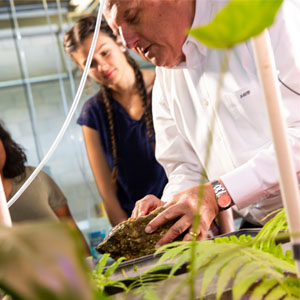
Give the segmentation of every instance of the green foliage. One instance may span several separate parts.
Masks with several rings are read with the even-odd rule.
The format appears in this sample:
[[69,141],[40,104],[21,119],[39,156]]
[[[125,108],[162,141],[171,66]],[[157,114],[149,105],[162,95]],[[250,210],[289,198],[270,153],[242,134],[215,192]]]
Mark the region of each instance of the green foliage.
[[198,40],[209,47],[216,48],[230,48],[237,44],[245,41],[252,37],[257,35],[263,31],[266,28],[273,24],[277,12],[283,1],[284,0],[231,0],[215,17],[209,24],[190,30],[189,33]]
[[91,279],[94,284],[96,291],[97,289],[98,296],[105,296],[104,291],[107,286],[119,288],[125,291],[129,290],[128,289],[126,285],[122,282],[117,280],[110,279],[110,277],[115,271],[119,265],[124,259],[125,258],[120,258],[107,268],[104,273],[104,268],[106,267],[107,261],[109,257],[109,254],[104,254],[103,256],[98,263],[94,271],[92,271],[91,275]]
[[[269,251],[273,252],[276,245],[275,243],[278,238],[280,232],[285,233],[283,232],[287,233],[288,227],[284,209],[279,209],[271,214],[273,217],[265,224],[264,228],[260,232],[255,238],[255,243],[254,247],[265,251]],[[270,217],[270,215],[266,217],[266,218]],[[285,235],[280,235],[283,236],[288,237]]]
[[[213,241],[207,240],[196,243],[194,267],[197,273],[202,273],[203,277],[200,297],[203,298],[207,289],[212,283],[216,283],[216,299],[220,299],[226,288],[232,284],[232,292],[234,300],[242,299],[246,295],[251,299],[270,299],[275,300],[284,297],[287,299],[298,299],[300,296],[300,279],[295,277],[296,272],[296,268],[290,252],[291,251],[283,252],[280,245],[276,245],[276,240],[279,233],[287,231],[287,225],[284,210],[279,210],[275,216],[266,224],[258,235],[254,238],[248,235],[224,237],[217,238]],[[153,282],[173,276],[181,267],[186,266],[190,267],[191,250],[194,244],[193,240],[186,242],[175,242],[163,246],[157,250],[155,254],[163,253],[156,265],[145,272],[136,278],[130,278],[134,281],[127,287],[123,288],[126,293],[134,289],[136,293],[145,299],[158,299]],[[166,299],[174,299],[180,290],[189,283],[189,277],[184,278],[172,292],[171,290]],[[98,272],[102,273],[108,257],[104,257],[97,267]],[[106,284],[111,284],[114,286],[122,286],[122,282],[118,281],[111,281],[107,278]],[[165,274],[165,269],[169,269],[169,275]],[[115,270],[115,265],[111,270]]]
[[80,238],[66,226],[64,224],[54,223],[36,222],[20,225],[16,225],[12,228],[0,227],[0,287],[15,299],[26,300],[35,300],[45,299],[60,300],[93,299],[93,295],[86,268],[83,259],[83,249]]

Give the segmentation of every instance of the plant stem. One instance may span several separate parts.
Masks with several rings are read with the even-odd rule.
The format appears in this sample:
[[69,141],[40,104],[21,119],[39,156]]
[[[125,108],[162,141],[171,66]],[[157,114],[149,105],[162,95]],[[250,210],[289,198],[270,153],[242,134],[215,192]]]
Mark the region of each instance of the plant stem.
[[[205,189],[205,184],[207,177],[205,171],[208,165],[210,158],[212,142],[213,142],[213,134],[216,122],[217,114],[219,107],[221,95],[221,91],[224,80],[224,76],[228,66],[229,56],[230,53],[229,50],[225,50],[224,57],[221,66],[221,70],[218,81],[216,97],[214,112],[211,122],[211,129],[208,133],[208,143],[206,149],[205,158],[203,168],[203,172],[201,178],[196,211],[196,214],[193,221],[193,232],[197,232],[198,227],[200,222],[200,209],[204,195]],[[193,242],[191,246],[190,273],[189,271],[190,300],[195,300],[195,285],[194,287],[196,271],[195,265],[196,253],[196,247],[197,243],[196,241],[196,237],[193,237]]]

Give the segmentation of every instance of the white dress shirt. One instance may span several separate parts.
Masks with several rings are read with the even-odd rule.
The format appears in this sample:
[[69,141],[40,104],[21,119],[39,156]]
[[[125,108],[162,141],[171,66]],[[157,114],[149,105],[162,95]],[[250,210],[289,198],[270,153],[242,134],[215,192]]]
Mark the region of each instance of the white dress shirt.
[[[216,117],[216,121],[208,166],[205,170],[208,182],[220,178],[224,183],[239,211],[249,222],[263,224],[262,218],[275,209],[282,207],[276,162],[266,109],[255,66],[251,42],[242,43],[232,49],[229,55],[229,63],[220,93],[220,105],[217,113],[215,109],[215,104],[221,67],[224,57],[225,51],[208,48],[189,36],[182,47],[187,61],[174,68],[170,69],[158,67],[153,98],[153,112],[156,135],[156,157],[165,169],[169,180],[162,197],[162,201],[169,201],[173,195],[199,184],[206,156],[208,134],[211,130],[212,117]],[[277,16],[275,22],[269,30],[279,76],[282,81],[300,94],[300,0],[285,0]],[[300,172],[300,96],[280,84],[289,139],[298,176]],[[196,0],[196,12],[192,28],[209,22],[225,3],[221,1],[207,0]]]

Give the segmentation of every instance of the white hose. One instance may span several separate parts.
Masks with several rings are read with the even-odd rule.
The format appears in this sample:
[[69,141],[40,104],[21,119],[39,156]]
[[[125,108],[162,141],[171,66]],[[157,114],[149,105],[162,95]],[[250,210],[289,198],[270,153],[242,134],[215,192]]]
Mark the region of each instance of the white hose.
[[100,29],[102,14],[103,9],[106,3],[106,0],[102,0],[100,3],[100,7],[98,12],[96,25],[91,47],[89,53],[87,60],[81,80],[76,94],[72,105],[64,123],[58,135],[47,153],[40,163],[36,168],[31,175],[22,186],[18,191],[7,204],[9,207],[15,203],[15,202],[35,178],[40,171],[49,160],[56,149],[67,129],[74,114],[80,100],[84,86],[85,86],[86,81],[94,52]]

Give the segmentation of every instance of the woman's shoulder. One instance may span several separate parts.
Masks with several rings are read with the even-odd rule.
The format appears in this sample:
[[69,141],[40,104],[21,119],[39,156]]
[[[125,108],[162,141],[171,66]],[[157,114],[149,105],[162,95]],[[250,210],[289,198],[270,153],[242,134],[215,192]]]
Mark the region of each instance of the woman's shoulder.
[[150,93],[153,87],[155,79],[155,71],[150,69],[141,69],[141,70],[146,87],[148,95]]
[[82,111],[92,110],[93,109],[98,108],[101,102],[101,100],[103,97],[102,93],[100,90],[99,92],[87,100],[85,102],[82,108]]

